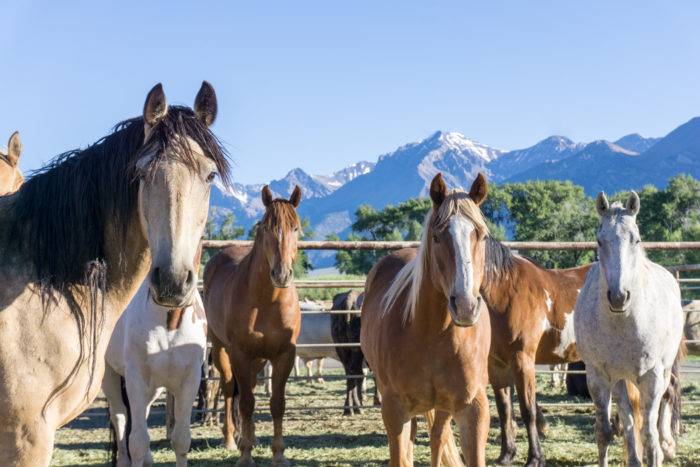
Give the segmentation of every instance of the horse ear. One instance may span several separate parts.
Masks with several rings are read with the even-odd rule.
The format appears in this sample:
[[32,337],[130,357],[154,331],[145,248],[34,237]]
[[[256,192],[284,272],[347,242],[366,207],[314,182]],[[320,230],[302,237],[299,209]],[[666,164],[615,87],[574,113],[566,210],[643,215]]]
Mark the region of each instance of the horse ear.
[[433,179],[431,183],[430,190],[430,196],[433,203],[435,207],[440,206],[446,197],[448,193],[447,187],[445,183],[441,173],[438,173]]
[[638,195],[635,191],[631,191],[626,204],[626,208],[632,216],[636,216],[640,209],[640,199]]
[[488,185],[487,180],[485,176],[482,172],[479,172],[476,178],[471,187],[469,194],[470,197],[477,206],[481,205],[487,197],[488,189]]
[[8,142],[8,150],[7,157],[8,161],[12,167],[16,167],[20,156],[22,151],[22,144],[19,136],[19,132],[15,131],[11,136]]
[[161,83],[157,83],[150,91],[147,96],[143,112],[143,117],[146,124],[153,127],[155,125],[166,116],[168,108],[163,88]]
[[297,185],[296,185],[289,199],[289,202],[296,208],[299,204],[301,200],[302,194],[301,188]]
[[208,127],[212,125],[216,118],[218,109],[216,95],[213,87],[208,81],[203,81],[200,89],[195,99],[194,109],[196,117]]
[[597,197],[596,200],[596,209],[598,213],[598,215],[602,217],[609,207],[609,203],[607,198],[604,192],[600,192]]
[[268,207],[272,204],[273,200],[273,196],[271,191],[269,187],[269,185],[265,185],[262,191],[262,199],[263,203],[266,208]]

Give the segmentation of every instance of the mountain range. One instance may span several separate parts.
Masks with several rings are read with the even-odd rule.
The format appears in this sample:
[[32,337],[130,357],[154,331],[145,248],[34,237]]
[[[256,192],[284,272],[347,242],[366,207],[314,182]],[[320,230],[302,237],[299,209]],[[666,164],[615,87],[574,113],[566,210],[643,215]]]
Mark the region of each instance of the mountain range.
[[[276,196],[287,196],[297,183],[303,190],[303,200],[299,208],[300,215],[309,219],[318,239],[331,233],[345,234],[352,223],[355,210],[363,203],[379,209],[416,196],[426,196],[430,181],[436,173],[442,172],[449,186],[469,187],[477,172],[484,171],[492,182],[501,183],[551,179],[568,180],[584,187],[587,194],[594,195],[601,191],[611,192],[639,188],[650,183],[662,189],[673,175],[684,172],[700,179],[700,116],[683,124],[662,138],[647,138],[637,134],[626,135],[613,142],[602,140],[587,143],[575,142],[564,136],[551,136],[528,148],[504,151],[482,144],[459,133],[438,131],[420,141],[406,144],[389,153],[379,156],[376,163],[362,161],[329,175],[312,175],[300,168],[293,169],[283,178],[267,182]],[[218,184],[212,192],[211,213],[214,219],[233,211],[237,223],[249,229],[261,216],[264,209],[259,195],[264,184],[235,184],[226,190]]]

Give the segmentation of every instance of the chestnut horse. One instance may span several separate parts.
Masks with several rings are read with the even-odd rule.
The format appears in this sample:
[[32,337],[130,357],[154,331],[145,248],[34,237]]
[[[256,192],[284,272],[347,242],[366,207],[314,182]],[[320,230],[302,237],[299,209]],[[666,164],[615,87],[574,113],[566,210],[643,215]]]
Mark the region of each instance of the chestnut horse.
[[[49,466],[56,430],[85,410],[99,392],[104,369],[105,351],[115,323],[150,270],[150,296],[159,304],[170,307],[188,306],[197,289],[192,260],[206,221],[211,184],[218,171],[227,181],[227,159],[218,141],[208,128],[216,116],[216,100],[212,86],[203,82],[193,109],[167,105],[161,84],[154,87],[147,96],[142,116],[120,123],[113,132],[87,148],[63,154],[23,184],[16,193],[0,198],[0,283],[0,417],[0,458],[5,466]],[[146,409],[132,406],[131,411]]]
[[205,308],[209,325],[214,363],[220,372],[225,398],[224,438],[227,447],[234,448],[234,415],[233,397],[239,393],[238,411],[240,416],[241,434],[239,445],[241,453],[238,465],[254,465],[251,451],[256,438],[253,417],[255,400],[253,392],[258,374],[268,360],[272,366],[272,389],[270,406],[274,427],[272,446],[274,465],[289,465],[284,456],[282,425],[285,407],[284,394],[287,380],[293,367],[296,353],[296,341],[300,328],[301,315],[297,292],[293,280],[293,265],[296,255],[300,224],[296,209],[301,199],[301,190],[297,185],[289,199],[273,199],[269,186],[262,189],[262,200],[266,210],[262,221],[258,223],[253,247],[230,247],[221,251],[208,262],[204,274]]
[[6,154],[0,152],[0,185],[0,196],[16,191],[22,185],[24,178],[18,166],[19,159],[22,149],[22,145],[18,132],[14,132],[9,139]]
[[437,466],[441,459],[452,465],[460,465],[461,461],[455,451],[451,459],[442,459],[447,438],[452,439],[450,420],[454,417],[460,429],[462,452],[469,466],[485,466],[485,448],[489,425],[489,407],[486,392],[488,381],[487,367],[490,342],[490,323],[488,313],[479,292],[484,273],[485,252],[488,229],[479,207],[486,197],[487,183],[483,174],[478,175],[468,194],[458,189],[449,192],[440,173],[432,181],[430,188],[432,209],[427,213],[420,248],[400,250],[384,258],[376,264],[367,277],[364,302],[362,306],[361,346],[368,363],[373,370],[382,399],[382,414],[389,441],[391,466],[407,466],[413,463],[413,438],[415,431],[414,416],[435,411],[430,432],[431,465]]

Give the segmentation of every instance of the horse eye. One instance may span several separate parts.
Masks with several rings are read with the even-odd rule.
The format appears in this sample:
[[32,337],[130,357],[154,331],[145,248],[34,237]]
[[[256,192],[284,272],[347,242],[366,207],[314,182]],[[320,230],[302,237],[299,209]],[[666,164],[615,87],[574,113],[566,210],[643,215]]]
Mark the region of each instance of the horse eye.
[[597,245],[600,247],[602,247],[602,243],[598,238],[597,240]]
[[440,243],[439,237],[435,234],[433,234],[432,238],[435,243]]
[[212,182],[215,178],[217,174],[215,171],[212,171],[207,177],[207,182]]

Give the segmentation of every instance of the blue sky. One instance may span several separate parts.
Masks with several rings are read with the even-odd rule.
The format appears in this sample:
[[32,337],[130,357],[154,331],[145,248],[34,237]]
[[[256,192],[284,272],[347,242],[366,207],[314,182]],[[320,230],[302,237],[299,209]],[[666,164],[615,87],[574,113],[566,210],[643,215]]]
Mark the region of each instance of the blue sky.
[[615,139],[631,131],[658,137],[700,113],[700,2],[554,1],[491,1],[469,7],[466,2],[249,2],[245,4],[205,2],[54,2],[17,1],[3,6],[3,25],[0,29],[0,141],[19,128],[24,142],[23,170],[36,168],[56,154],[95,141],[120,120],[140,114],[147,91],[157,82],[162,82],[170,102],[191,104],[202,79],[208,79],[217,90],[221,112],[213,130],[226,142],[235,162],[235,180],[253,183],[279,177],[297,165],[313,173],[329,173],[357,160],[372,159],[402,144],[425,137],[437,129],[459,131],[483,143],[505,149],[528,146],[551,134],[564,134],[576,140]]

